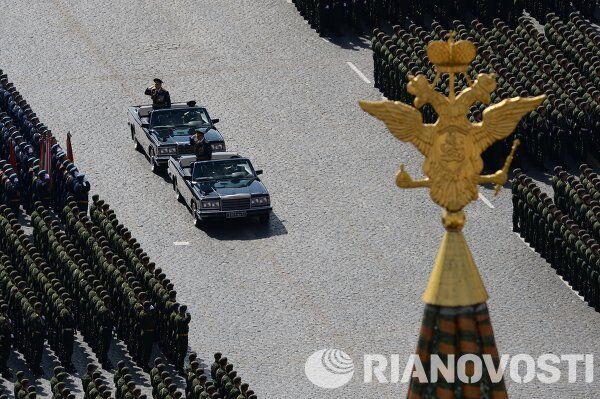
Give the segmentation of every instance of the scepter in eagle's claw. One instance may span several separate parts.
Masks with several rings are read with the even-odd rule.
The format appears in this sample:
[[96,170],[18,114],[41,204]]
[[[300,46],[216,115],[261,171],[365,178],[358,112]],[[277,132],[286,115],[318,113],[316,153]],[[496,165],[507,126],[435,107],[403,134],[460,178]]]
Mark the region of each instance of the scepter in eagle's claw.
[[502,169],[502,173],[504,181],[501,183],[497,183],[495,187],[494,197],[498,195],[501,189],[503,184],[505,183],[507,179],[508,171],[513,160],[515,152],[518,147],[520,143],[520,139],[515,139],[512,146],[511,151],[508,156]]

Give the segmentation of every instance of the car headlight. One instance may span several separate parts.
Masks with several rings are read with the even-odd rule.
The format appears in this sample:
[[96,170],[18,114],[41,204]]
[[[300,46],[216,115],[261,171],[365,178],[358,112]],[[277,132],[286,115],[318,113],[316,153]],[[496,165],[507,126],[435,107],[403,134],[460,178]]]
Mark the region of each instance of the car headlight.
[[205,200],[201,201],[201,208],[204,209],[219,209],[220,207],[220,200],[216,199],[218,200]]
[[268,195],[265,195],[261,196],[251,197],[251,205],[254,206],[262,206],[269,205],[270,201],[270,199]]
[[175,147],[159,147],[159,149],[158,150],[160,155],[168,155],[177,154],[177,148]]
[[224,152],[226,147],[224,143],[212,143],[211,145],[212,151],[217,152]]

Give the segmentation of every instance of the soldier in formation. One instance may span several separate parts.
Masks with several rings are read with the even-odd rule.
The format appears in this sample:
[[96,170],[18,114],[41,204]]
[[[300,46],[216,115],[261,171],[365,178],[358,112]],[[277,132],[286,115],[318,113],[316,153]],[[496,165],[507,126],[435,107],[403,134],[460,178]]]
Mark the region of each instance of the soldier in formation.
[[[514,137],[519,137],[530,158],[542,167],[549,161],[555,163],[565,159],[567,153],[579,158],[585,158],[589,152],[596,153],[600,148],[600,102],[599,77],[600,61],[584,45],[591,46],[595,36],[585,27],[590,25],[574,14],[570,25],[573,37],[578,37],[576,47],[568,47],[563,40],[558,46],[552,42],[560,37],[549,28],[548,37],[538,31],[530,18],[520,17],[518,26],[514,30],[497,18],[489,29],[481,22],[476,20],[467,25],[455,20],[450,27],[457,35],[456,39],[467,39],[475,43],[480,49],[471,67],[472,80],[478,72],[496,72],[498,88],[491,95],[492,102],[498,102],[505,98],[546,94],[548,98],[539,108],[519,123],[513,136],[489,151],[483,155],[489,169],[497,169],[501,164],[500,154],[506,154]],[[427,56],[426,49],[431,40],[446,40],[450,32],[434,21],[431,31],[427,31],[413,23],[405,29],[398,25],[393,27],[393,34],[389,36],[378,29],[374,30],[372,42],[374,65],[375,85],[388,99],[411,103],[413,98],[407,93],[408,75],[425,74],[431,82],[434,78],[434,69]],[[471,122],[480,122],[486,105],[480,104],[474,106],[468,116]],[[425,122],[433,122],[436,116],[429,106],[424,106],[423,113]],[[445,80],[439,80],[438,89],[448,94],[448,88]],[[467,82],[461,78],[456,85],[457,92],[466,87]],[[558,33],[559,26],[553,17],[551,22]],[[570,61],[574,54],[581,54],[574,62]]]
[[463,17],[467,12],[486,24],[490,24],[494,18],[498,18],[515,23],[526,9],[530,15],[542,21],[547,13],[555,12],[563,18],[567,17],[571,11],[578,11],[586,18],[595,20],[599,2],[580,0],[572,2],[565,0],[454,0],[447,1],[417,0],[398,1],[386,0],[294,0],[295,5],[302,16],[306,19],[310,26],[322,35],[336,34],[346,27],[351,27],[360,32],[364,26],[380,26],[386,23],[395,23],[405,20],[410,20],[422,24],[429,17],[449,25],[452,20]]
[[84,399],[107,399],[112,398],[110,390],[107,382],[103,379],[102,375],[95,364],[91,363],[87,365],[86,373],[83,375],[81,380],[84,394]]
[[36,399],[36,388],[34,384],[28,379],[27,379],[22,371],[16,373],[16,378],[13,389],[14,394],[14,398],[25,399]]
[[[44,254],[52,268],[56,272],[57,280],[63,284],[67,292],[74,298],[78,298],[78,302],[72,307],[76,309],[74,318],[70,320],[72,330],[77,326],[82,333],[84,339],[95,352],[102,365],[108,366],[108,352],[112,335],[113,321],[108,293],[94,275],[91,268],[60,228],[57,221],[52,221],[50,213],[37,202],[37,208],[32,214],[32,224],[34,228],[34,241]],[[68,349],[72,351],[72,342],[69,341]]]
[[12,374],[7,365],[11,351],[13,339],[13,324],[8,313],[9,309],[8,305],[4,300],[5,296],[3,292],[0,296],[0,374],[6,379],[12,378]]
[[[6,261],[10,263],[18,274],[37,297],[41,306],[41,323],[45,326],[47,333],[46,337],[50,346],[55,352],[68,371],[74,370],[71,361],[75,329],[73,311],[73,301],[44,258],[32,242],[23,233],[21,227],[16,221],[10,210],[4,205],[0,205],[0,210],[4,215],[0,217],[0,225],[3,225],[7,234],[5,239],[0,239],[0,248],[6,255]],[[41,357],[41,352],[36,352],[35,363],[39,364]]]
[[124,361],[119,361],[116,368],[114,375],[115,399],[146,399],[146,395],[141,393],[140,388],[136,387],[135,383],[132,379],[132,376],[128,367],[126,366]]
[[183,397],[182,391],[178,391],[177,386],[174,382],[170,374],[166,369],[166,365],[161,358],[157,358],[154,363],[154,367],[151,369],[150,374],[152,389],[152,397],[155,399],[179,399]]
[[68,374],[67,374],[62,366],[58,366],[53,368],[53,376],[50,381],[50,385],[52,394],[53,394],[52,398],[61,399],[75,399],[76,397],[70,390],[66,385],[67,383]]
[[[176,291],[161,269],[157,268],[130,233],[118,220],[115,214],[105,202],[94,196],[90,211],[91,222],[98,228],[98,234],[107,238],[107,246],[112,251],[113,259],[117,259],[120,278],[127,284],[121,285],[121,289],[129,283],[134,294],[126,297],[128,302],[132,303],[130,309],[134,309],[128,318],[124,319],[129,323],[117,328],[124,337],[134,331],[133,352],[141,364],[147,366],[153,343],[156,339],[163,352],[181,373],[187,351],[189,324],[191,319],[186,306],[177,302]],[[136,294],[138,301],[137,311],[135,301]]]
[[223,398],[230,399],[254,399],[257,397],[253,390],[249,389],[249,385],[246,383],[242,383],[241,377],[237,375],[233,365],[229,363],[227,357],[222,356],[218,351],[214,356],[214,361],[211,366],[211,374],[216,390],[221,394]]
[[[539,189],[535,183],[518,169],[515,172],[515,179],[512,183],[514,229],[540,254],[571,287],[581,295],[590,306],[600,311],[600,246],[594,238],[582,225],[595,226],[599,230],[598,218],[600,214],[598,205],[574,176],[571,176],[558,167],[553,178],[554,200]],[[580,224],[574,221],[579,220]]]
[[[5,74],[0,71],[0,160],[0,195],[2,203],[9,205],[16,216],[21,205],[29,213],[35,201],[41,201],[46,207],[51,205],[60,210],[68,196],[73,196],[82,209],[87,209],[88,194],[91,187],[84,174],[80,173],[73,163],[67,159],[67,155],[55,141],[50,130],[42,123],[26,101]],[[45,137],[50,137],[53,143],[47,165],[40,166],[40,149]]]

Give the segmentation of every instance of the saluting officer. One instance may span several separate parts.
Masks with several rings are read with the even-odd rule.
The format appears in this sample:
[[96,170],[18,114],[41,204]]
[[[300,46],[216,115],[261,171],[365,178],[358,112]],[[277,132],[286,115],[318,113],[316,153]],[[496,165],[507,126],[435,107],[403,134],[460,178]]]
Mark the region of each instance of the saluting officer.
[[153,102],[153,109],[170,108],[171,104],[170,93],[162,87],[163,80],[156,78],[154,80],[154,86],[149,87],[146,89],[144,94],[150,96]]

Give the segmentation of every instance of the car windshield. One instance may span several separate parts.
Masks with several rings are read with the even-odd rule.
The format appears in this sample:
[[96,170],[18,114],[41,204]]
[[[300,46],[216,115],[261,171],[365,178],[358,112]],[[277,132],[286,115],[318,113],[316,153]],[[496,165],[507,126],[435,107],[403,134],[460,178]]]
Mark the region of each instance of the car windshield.
[[193,170],[193,180],[215,180],[238,179],[251,178],[255,177],[254,170],[250,162],[246,159],[228,159],[228,160],[195,162]]
[[207,126],[211,126],[211,121],[207,111],[203,108],[174,108],[172,109],[165,109],[152,111],[150,125],[154,127],[159,126]]

